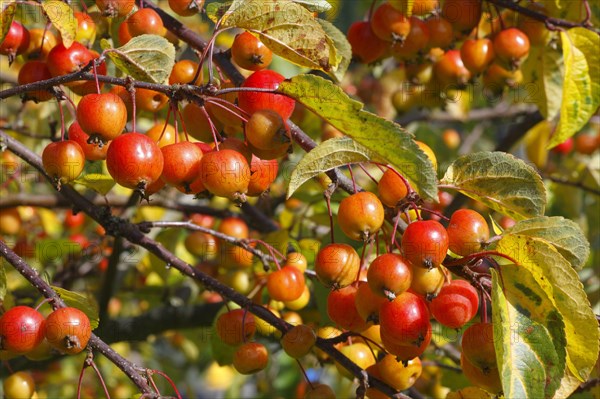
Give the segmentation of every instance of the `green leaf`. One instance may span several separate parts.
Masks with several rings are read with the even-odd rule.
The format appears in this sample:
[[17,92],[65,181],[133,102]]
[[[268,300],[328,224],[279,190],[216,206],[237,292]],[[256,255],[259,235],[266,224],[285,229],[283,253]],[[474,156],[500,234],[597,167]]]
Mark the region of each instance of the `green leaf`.
[[258,35],[263,43],[276,54],[297,65],[329,72],[337,67],[336,49],[332,40],[317,21],[311,12],[302,6],[289,0],[249,0],[232,5],[222,23],[223,27],[235,27],[245,29]]
[[52,288],[61,298],[68,306],[77,308],[86,314],[89,318],[92,330],[98,327],[99,322],[99,318],[97,306],[95,302],[86,296],[82,294],[76,292],[70,291],[60,287],[52,286]]
[[74,183],[82,185],[102,195],[106,195],[112,188],[115,184],[115,182],[110,175],[96,173],[92,173],[80,177],[74,181]]
[[9,30],[15,15],[16,11],[17,3],[12,2],[6,6],[2,11],[0,15],[0,43],[4,41],[4,39],[7,34]]
[[582,268],[590,255],[590,245],[579,225],[572,221],[559,216],[551,217],[542,216],[537,218],[521,221],[504,232],[508,234],[519,234],[544,239],[554,246],[558,251],[574,268],[578,270]]
[[278,91],[292,97],[342,132],[390,163],[393,167],[410,181],[422,197],[437,200],[437,182],[436,173],[431,162],[424,152],[414,142],[413,136],[397,124],[384,119],[362,109],[363,104],[352,99],[333,83],[320,77],[312,75],[299,75],[280,84]]
[[347,39],[345,34],[338,29],[335,25],[326,20],[317,18],[317,21],[326,33],[333,41],[336,51],[336,63],[337,67],[331,75],[339,82],[342,80],[349,66],[352,56],[352,49],[350,44]]
[[563,96],[560,111],[560,120],[555,133],[549,143],[548,148],[556,146],[575,134],[586,124],[600,105],[600,51],[600,36],[596,33],[584,28],[574,28],[560,34],[562,43],[564,63],[565,67],[563,90]]
[[566,338],[567,364],[572,373],[582,381],[587,379],[597,360],[599,351],[598,342],[600,338],[597,321],[577,273],[559,252],[548,242],[542,239],[523,235],[507,234],[498,243],[496,251],[511,256],[525,270],[529,271],[551,300],[562,316],[565,324]]
[[69,4],[59,0],[47,0],[42,3],[42,7],[48,18],[52,24],[60,33],[63,43],[66,48],[69,48],[75,40],[78,23]]
[[310,179],[320,174],[341,166],[353,163],[363,162],[367,162],[373,158],[375,154],[365,147],[348,137],[328,139],[316,147],[304,156],[295,168],[291,175],[287,193],[288,199],[304,183]]
[[555,344],[561,346],[564,342],[564,332],[561,328],[560,319],[552,319],[548,321],[554,326],[557,333],[562,333],[562,341],[555,342],[545,325],[532,316],[531,311],[539,307],[551,308],[550,315],[557,315],[550,300],[536,283],[532,276],[515,265],[503,265],[502,270],[502,279],[492,268],[492,310],[494,330],[494,341],[504,396],[508,398],[534,399],[551,397],[557,389],[565,368],[564,357],[564,348],[561,360],[555,348]]
[[7,290],[7,282],[6,273],[4,265],[4,262],[0,262],[0,301],[3,301],[5,297]]
[[163,37],[156,35],[149,35],[145,34],[133,38],[123,46],[116,49],[110,49],[110,44],[104,38],[101,42],[101,46],[103,50],[108,50],[107,53],[110,58],[121,71],[137,80],[160,84],[166,83],[174,64],[175,56],[175,48],[168,40]]
[[460,157],[449,167],[441,183],[449,188],[455,189],[472,198],[480,201],[491,208],[516,220],[521,220],[537,216],[543,215],[546,202],[546,192],[541,178],[533,168],[514,156],[503,152],[479,152]]

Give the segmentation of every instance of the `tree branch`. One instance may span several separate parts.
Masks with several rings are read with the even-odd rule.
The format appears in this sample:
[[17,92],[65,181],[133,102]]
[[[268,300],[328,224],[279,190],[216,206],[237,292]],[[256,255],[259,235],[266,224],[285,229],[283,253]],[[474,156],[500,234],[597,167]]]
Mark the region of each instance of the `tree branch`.
[[490,3],[503,8],[507,8],[538,21],[543,22],[548,26],[554,27],[569,28],[581,27],[595,31],[586,19],[580,22],[575,22],[563,19],[551,17],[519,5],[511,0],[486,0]]
[[547,179],[555,183],[575,187],[598,196],[600,196],[600,189],[597,189],[584,185],[583,182],[573,181],[557,176],[546,174],[542,174],[542,179]]
[[270,269],[270,264],[273,260],[272,257],[257,249],[249,244],[248,240],[244,239],[240,239],[227,235],[215,230],[201,226],[189,221],[145,221],[138,224],[139,229],[143,232],[148,233],[153,228],[183,228],[194,231],[200,231],[204,233],[209,234],[223,241],[246,250],[259,258],[266,269]]
[[[40,292],[44,297],[52,300],[52,304],[55,309],[67,306],[49,284],[45,282],[39,274],[21,258],[16,254],[2,241],[0,241],[0,255],[4,258]],[[104,355],[127,375],[130,380],[141,390],[139,391],[152,398],[157,397],[145,380],[137,371],[135,366],[116,352],[97,336],[93,333],[88,343],[88,346]]]

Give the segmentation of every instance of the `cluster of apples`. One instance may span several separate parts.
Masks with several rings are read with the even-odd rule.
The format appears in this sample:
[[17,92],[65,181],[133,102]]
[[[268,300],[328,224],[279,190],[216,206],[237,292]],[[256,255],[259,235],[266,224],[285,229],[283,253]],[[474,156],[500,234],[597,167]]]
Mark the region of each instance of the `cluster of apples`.
[[[415,0],[410,18],[406,14],[407,2],[402,0],[389,0],[377,7],[368,20],[355,22],[348,31],[348,39],[351,44],[355,58],[365,63],[371,63],[393,56],[402,66],[411,85],[411,93],[432,92],[440,93],[463,88],[481,75],[484,88],[489,95],[500,95],[506,87],[513,87],[522,82],[523,76],[520,67],[529,54],[530,46],[544,46],[548,42],[550,33],[542,22],[520,15],[515,18],[504,12],[494,19],[483,13],[481,0],[445,0],[441,9],[438,0]],[[542,4],[531,2],[527,8],[542,14],[547,12]],[[489,33],[485,36],[481,28],[488,24]]]

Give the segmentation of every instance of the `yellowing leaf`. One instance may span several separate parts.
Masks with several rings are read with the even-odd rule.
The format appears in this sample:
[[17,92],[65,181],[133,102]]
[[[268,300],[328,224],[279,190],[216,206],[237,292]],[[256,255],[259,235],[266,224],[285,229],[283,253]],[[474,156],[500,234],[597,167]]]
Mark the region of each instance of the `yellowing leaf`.
[[245,29],[258,35],[263,43],[276,54],[300,66],[329,71],[337,67],[336,51],[332,40],[326,33],[310,11],[300,5],[289,0],[250,0],[231,5],[223,22],[223,27],[235,27]]
[[[495,326],[503,331],[501,335],[494,335],[495,341],[503,346],[498,358],[503,360],[498,362],[506,391],[506,384],[512,384],[518,379],[529,372],[530,367],[519,359],[529,359],[532,355],[539,360],[543,368],[544,378],[540,380],[532,378],[532,385],[536,385],[544,390],[544,397],[550,397],[558,389],[560,380],[564,373],[566,364],[566,349],[565,325],[561,315],[548,295],[535,280],[532,273],[517,265],[511,264],[501,266],[501,276],[498,280],[499,287],[495,285],[493,290],[498,289],[502,291],[501,295],[493,295],[492,309],[499,312],[493,313]],[[518,345],[513,346],[514,341],[531,342],[531,353],[518,353]],[[517,351],[507,356],[506,348]],[[525,322],[514,321],[517,319],[525,319]],[[546,338],[545,330],[550,343]],[[512,342],[507,344],[506,339]],[[503,299],[507,304],[502,303]],[[510,377],[505,381],[506,376]],[[509,332],[508,336],[504,335]]]
[[77,21],[70,6],[65,2],[58,0],[47,0],[42,3],[42,7],[48,18],[53,25],[60,33],[63,43],[66,48],[69,48],[75,40],[77,28]]
[[524,91],[524,96],[521,100],[525,103],[533,103],[537,105],[541,114],[548,120],[553,120],[557,115],[559,111],[562,98],[563,82],[563,64],[561,52],[549,46],[545,47],[532,46],[529,55],[522,68],[525,83],[523,87]]
[[574,28],[561,33],[565,69],[562,102],[560,112],[560,120],[556,131],[548,145],[551,148],[561,143],[579,131],[588,121],[600,105],[600,51],[600,36],[596,33],[584,28]]
[[52,286],[52,287],[66,304],[71,307],[75,307],[83,312],[88,316],[92,330],[99,326],[99,318],[97,306],[95,302],[86,296],[82,294],[76,292],[70,291],[60,287]]
[[[531,278],[525,280],[529,285],[520,284],[520,280],[514,281],[515,276],[499,278],[498,273],[492,269],[492,308],[494,331],[494,342],[504,395],[508,398],[535,399],[552,396],[557,387],[558,379],[563,375],[564,367],[564,354],[561,362],[555,350],[552,337],[544,325],[533,318],[524,304],[532,308],[549,302],[548,298],[539,296],[544,291],[530,284],[535,281]],[[502,270],[504,275],[504,265]]]
[[341,138],[334,138],[326,141],[316,147],[304,156],[295,168],[291,175],[287,193],[288,198],[306,181],[320,174],[340,166],[344,166],[351,163],[366,162],[372,158],[374,154],[366,148],[346,136]]
[[576,272],[560,253],[548,242],[542,239],[521,235],[507,234],[499,241],[496,250],[513,258],[524,269],[529,271],[543,290],[554,303],[564,320],[566,334],[567,366],[580,381],[585,381],[593,368],[598,357],[599,350],[598,343],[600,336],[596,319],[586,294]]
[[352,49],[350,44],[347,39],[345,34],[338,29],[335,25],[326,20],[320,19],[316,19],[328,36],[328,37],[332,39],[336,50],[336,67],[331,75],[336,78],[338,82],[341,82],[346,72],[352,57]]
[[111,176],[103,174],[91,173],[80,177],[73,182],[81,185],[93,190],[102,195],[106,195],[113,187],[115,183]]
[[338,87],[331,82],[320,77],[312,75],[299,75],[280,84],[278,91],[292,97],[339,130],[381,158],[387,161],[412,183],[414,188],[423,197],[437,200],[437,182],[436,173],[430,160],[414,141],[413,136],[398,125],[362,109],[363,104],[350,98]]
[[521,220],[543,214],[546,202],[546,193],[541,178],[534,169],[521,160],[509,154],[501,152],[479,152],[460,157],[449,167],[441,183],[448,188],[456,189],[465,195],[480,201],[499,212],[507,215],[516,220]]
[[548,151],[546,146],[551,134],[551,125],[547,120],[543,120],[534,126],[525,134],[524,141],[527,157],[540,169],[544,168],[546,164],[548,156]]
[[17,4],[12,2],[6,6],[2,11],[0,15],[0,43],[2,43],[9,30],[15,15]]
[[518,222],[516,225],[506,230],[506,233],[525,235],[544,239],[554,246],[558,251],[574,268],[578,270],[582,268],[590,255],[590,245],[579,225],[572,221],[559,216],[551,217],[542,216],[540,217]]
[[101,46],[103,50],[110,49],[107,54],[120,70],[138,80],[161,84],[166,82],[171,72],[175,58],[175,50],[173,45],[165,38],[157,35],[145,35],[133,37],[128,43],[116,49],[111,49],[110,44],[104,38],[101,42]]

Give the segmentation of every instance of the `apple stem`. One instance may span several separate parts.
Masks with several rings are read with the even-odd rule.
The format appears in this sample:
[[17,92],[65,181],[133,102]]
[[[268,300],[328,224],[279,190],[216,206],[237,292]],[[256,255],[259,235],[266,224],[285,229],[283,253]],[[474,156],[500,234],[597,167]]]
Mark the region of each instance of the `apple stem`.
[[96,61],[95,59],[92,63],[92,66],[95,83],[97,92],[97,94],[101,94],[100,84],[99,83],[97,71]]
[[396,217],[393,228],[391,236],[391,246],[394,243],[398,227],[398,226],[402,211],[400,210],[399,210]]
[[103,378],[101,373],[92,358],[91,361],[91,366],[96,373],[99,379],[104,392],[107,398],[110,399],[110,395],[105,382]]
[[132,106],[132,131],[136,133],[136,114],[137,110],[136,103],[136,90],[134,86],[133,85],[133,81],[128,78],[129,82],[128,80],[127,90],[130,95]]
[[310,387],[311,390],[314,390],[314,387],[307,374],[299,359],[296,359],[296,361],[306,381]]
[[377,2],[377,0],[372,0],[371,4],[369,8],[367,19],[367,21],[370,21],[372,17],[374,11],[375,5]]
[[177,114],[176,109],[177,111],[177,105],[173,102],[171,102],[169,107],[173,114],[174,122],[175,139],[175,143],[178,143],[179,141],[179,136],[178,125]]
[[437,216],[444,220],[449,221],[450,219],[441,213],[437,211],[421,206],[419,206],[416,208],[422,211],[425,211],[432,214]]
[[378,182],[367,170],[362,163],[360,163],[358,164],[362,171],[376,184],[378,184]]
[[163,127],[162,131],[157,141],[157,143],[161,141],[166,131],[171,113],[171,107],[169,107],[167,111],[167,113]]
[[[228,112],[241,120],[245,123],[248,123],[248,119],[244,114],[248,116],[250,115],[238,106],[223,99],[216,97],[211,97],[206,99],[206,102],[210,103]],[[226,104],[232,106],[232,109],[224,105]],[[239,112],[234,111],[240,111]]]
[[353,186],[354,193],[358,192],[357,191],[357,187],[356,183],[352,169],[351,164],[347,164],[347,165],[349,171]]
[[204,106],[201,106],[200,108],[204,114],[207,119],[208,120],[215,145],[215,150],[219,152],[219,142],[218,137],[221,137],[220,136],[210,116]]
[[330,235],[331,243],[335,243],[334,230],[334,225],[332,212],[331,207],[331,197],[330,199],[331,194],[327,190],[324,194],[328,211],[328,213],[330,224]]
[[480,291],[482,304],[482,319],[483,323],[487,323],[488,322],[487,307],[487,302],[486,298],[484,294],[484,290],[483,290]]
[[152,379],[152,374],[153,374],[152,370],[147,370],[147,372],[148,380],[149,380],[152,387],[159,396],[159,397],[163,397],[162,396],[153,378]]
[[179,115],[179,120],[180,120],[185,137],[186,141],[190,142],[188,134],[185,124],[185,123],[180,110],[178,106],[176,110],[177,112],[178,117]]
[[57,99],[58,107],[60,112],[61,132],[61,141],[64,141],[65,139],[65,123],[64,112],[61,103],[61,101]]
[[355,279],[355,282],[358,282],[360,279],[361,271],[362,271],[364,267],[365,251],[366,253],[367,243],[365,240],[363,243],[363,247],[361,252],[360,265],[359,269],[358,270],[357,275]]
[[245,321],[247,316],[248,310],[249,309],[244,308],[244,310],[242,318],[242,323],[241,330],[243,343],[245,343],[247,342],[246,338],[245,329]]
[[182,399],[182,397],[174,382],[167,374],[162,371],[158,370],[151,370],[151,372],[159,375],[166,379],[167,381],[172,387],[173,388],[178,399]]
[[40,302],[35,308],[36,311],[38,311],[40,307],[46,303],[49,303],[54,301],[54,299],[52,298],[46,298]]

